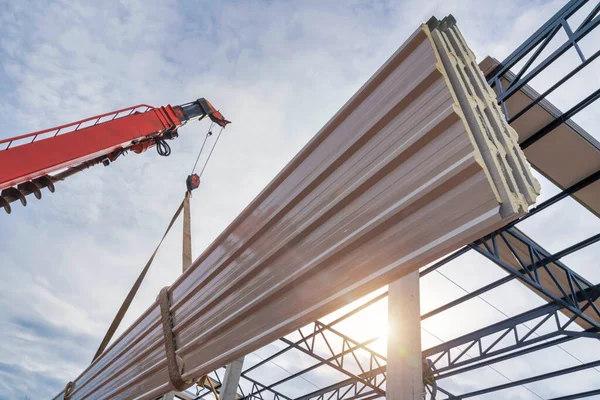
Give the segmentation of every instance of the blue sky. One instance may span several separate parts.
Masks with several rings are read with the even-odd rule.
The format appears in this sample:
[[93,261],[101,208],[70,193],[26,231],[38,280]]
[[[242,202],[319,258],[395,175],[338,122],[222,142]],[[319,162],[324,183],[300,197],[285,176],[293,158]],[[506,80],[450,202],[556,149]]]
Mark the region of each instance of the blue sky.
[[[194,255],[198,255],[422,21],[433,15],[442,17],[451,12],[457,19],[461,30],[480,59],[489,54],[502,59],[563,5],[561,1],[494,0],[464,1],[218,1],[107,0],[103,1],[0,1],[0,105],[1,139],[140,103],[158,105],[183,103],[205,96],[234,123],[225,131],[200,187],[192,199]],[[184,192],[184,182],[208,126],[205,122],[190,124],[181,130],[179,139],[172,142],[173,156],[161,159],[154,151],[126,157],[107,168],[97,167],[58,185],[57,190],[24,208],[15,205],[13,215],[0,217],[0,346],[0,399],[45,398],[56,393],[87,365],[124,295],[155,246]],[[160,288],[171,283],[180,273],[180,225],[175,225],[175,234],[168,238],[122,326],[127,326],[156,296]],[[598,225],[574,204],[568,203],[561,212],[579,213],[578,232],[598,233]],[[558,232],[545,235],[546,244],[561,248],[565,238]]]

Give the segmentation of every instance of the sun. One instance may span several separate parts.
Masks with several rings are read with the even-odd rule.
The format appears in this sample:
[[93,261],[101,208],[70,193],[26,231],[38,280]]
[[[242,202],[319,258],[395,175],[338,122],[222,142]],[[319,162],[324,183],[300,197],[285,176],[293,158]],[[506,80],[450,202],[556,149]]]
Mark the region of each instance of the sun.
[[[359,311],[346,319],[336,324],[333,328],[345,335],[360,343],[368,343],[367,347],[385,356],[386,352],[387,340],[390,330],[388,325],[387,304],[387,296]],[[375,292],[364,298],[360,299],[335,313],[341,315],[349,311],[360,307],[378,296],[380,292]],[[333,321],[337,315],[330,315]]]

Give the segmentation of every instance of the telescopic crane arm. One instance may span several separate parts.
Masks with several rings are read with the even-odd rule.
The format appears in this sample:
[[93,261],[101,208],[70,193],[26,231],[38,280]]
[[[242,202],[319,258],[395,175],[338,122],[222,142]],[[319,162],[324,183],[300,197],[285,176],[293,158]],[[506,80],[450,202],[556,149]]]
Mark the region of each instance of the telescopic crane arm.
[[37,199],[41,198],[41,189],[47,188],[54,193],[54,183],[92,166],[101,163],[107,166],[129,150],[139,154],[156,145],[160,155],[170,155],[170,149],[165,140],[172,140],[178,136],[177,129],[191,120],[208,117],[216,124],[224,128],[229,122],[206,100],[202,98],[193,102],[177,106],[154,107],[143,104],[92,117],[65,125],[3,140],[0,140],[0,205],[7,213],[11,212],[11,203],[17,200],[26,205],[28,195],[33,194]]

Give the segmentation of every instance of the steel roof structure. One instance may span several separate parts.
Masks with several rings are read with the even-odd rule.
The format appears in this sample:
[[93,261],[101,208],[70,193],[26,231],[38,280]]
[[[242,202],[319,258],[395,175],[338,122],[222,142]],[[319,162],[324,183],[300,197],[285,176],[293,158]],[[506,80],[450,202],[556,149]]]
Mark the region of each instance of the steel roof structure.
[[[591,69],[600,54],[600,42],[591,34],[600,23],[600,4],[583,0],[571,0],[501,63],[487,57],[480,65],[490,85],[495,88],[506,118],[520,134],[521,145],[532,165],[546,180],[543,187],[548,196],[522,218],[469,245],[420,271],[422,296],[439,295],[440,285],[432,281],[444,281],[444,289],[453,288],[453,295],[438,297],[421,316],[424,339],[423,360],[428,367],[424,374],[428,391],[426,398],[447,399],[486,398],[549,398],[538,393],[549,381],[566,382],[586,370],[590,375],[579,379],[587,385],[558,384],[564,392],[551,400],[568,400],[600,396],[600,296],[600,276],[585,276],[589,268],[573,268],[568,260],[585,251],[596,251],[586,259],[597,261],[600,232],[581,238],[569,229],[571,215],[550,218],[543,216],[563,212],[565,203],[582,208],[580,215],[596,230],[600,219],[600,143],[571,120],[600,97],[600,87],[592,87],[565,111],[560,111],[547,100],[554,94],[567,90],[577,75]],[[368,338],[355,326],[368,315],[386,310],[387,294],[385,288],[358,302],[311,324],[246,357],[237,396],[245,400],[368,400],[386,397],[386,358],[379,349],[385,340],[383,332]],[[548,250],[526,232],[543,230],[549,219],[552,224],[548,229],[563,232],[569,245],[559,250]],[[500,364],[517,360],[540,363],[536,369],[542,372],[512,380],[501,372]],[[472,316],[477,319],[494,307],[503,317],[487,316],[477,323],[487,324],[469,332],[460,332],[473,326],[471,315],[464,313],[465,305],[476,302],[487,303],[484,313]],[[516,303],[521,296],[529,299],[506,313],[490,300],[499,290],[503,297],[514,293]],[[455,336],[444,342],[428,330],[428,320],[455,321],[447,327]],[[208,387],[197,387],[176,396],[185,399],[203,399],[214,395]],[[567,365],[554,364],[548,350],[559,349],[577,362]],[[590,349],[585,359],[570,352],[573,342]],[[225,369],[220,369],[210,374],[217,390],[221,384]],[[532,87],[545,72],[545,86],[539,94]],[[480,371],[489,371],[501,379],[478,379]],[[575,54],[580,60],[565,69],[565,57]],[[453,319],[443,317],[449,312],[455,313]]]

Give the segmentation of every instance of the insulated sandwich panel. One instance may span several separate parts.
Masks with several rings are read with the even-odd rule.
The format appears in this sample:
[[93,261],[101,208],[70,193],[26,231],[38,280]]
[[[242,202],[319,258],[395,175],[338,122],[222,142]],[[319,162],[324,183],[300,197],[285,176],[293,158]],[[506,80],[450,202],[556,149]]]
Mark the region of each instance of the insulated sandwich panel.
[[457,70],[465,84],[467,91],[475,105],[476,112],[484,128],[489,135],[494,137],[504,151],[504,156],[515,182],[519,186],[519,190],[524,196],[529,204],[535,201],[540,191],[541,187],[533,175],[523,152],[519,146],[519,135],[507,122],[498,104],[493,90],[487,83],[477,63],[475,55],[468,46],[453,17],[449,16],[444,19],[434,34],[440,44],[446,46],[450,55],[454,57]]
[[[470,111],[460,99],[465,82],[448,71],[444,59],[448,59],[448,48],[438,46],[427,25],[422,25],[320,131],[169,289],[174,332],[183,378],[190,381],[259,348],[488,233],[524,213],[535,196],[522,193],[507,161],[497,155],[507,153],[496,132],[484,132],[470,116]],[[156,302],[76,380],[72,399],[150,399],[172,389],[169,380],[159,308]]]

